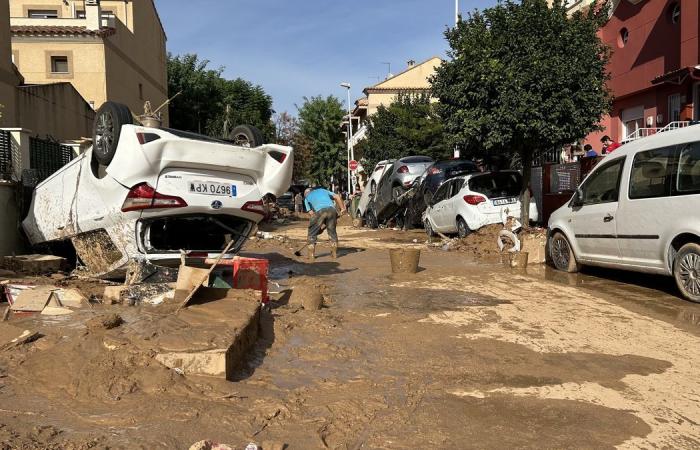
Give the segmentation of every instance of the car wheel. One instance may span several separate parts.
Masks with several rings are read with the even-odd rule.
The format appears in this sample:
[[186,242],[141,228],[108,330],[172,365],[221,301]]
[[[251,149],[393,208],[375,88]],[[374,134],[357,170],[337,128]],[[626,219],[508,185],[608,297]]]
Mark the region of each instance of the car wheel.
[[459,238],[466,238],[471,232],[471,231],[464,219],[462,217],[458,217],[457,220],[457,227]]
[[248,125],[241,125],[234,128],[232,132],[230,133],[229,138],[235,145],[248,148],[255,148],[264,144],[264,141],[262,133],[258,128]]
[[425,218],[424,223],[424,228],[427,235],[429,239],[436,236],[436,233],[435,233],[429,220]]
[[580,267],[576,260],[574,253],[567,238],[562,233],[558,232],[553,235],[550,245],[551,259],[556,269],[570,273],[575,273],[579,271]]
[[132,115],[128,107],[122,104],[111,102],[105,102],[99,109],[96,114],[93,130],[93,154],[98,163],[103,166],[108,166],[111,162],[115,155],[119,141],[122,126],[133,123]]
[[674,260],[673,273],[677,286],[685,298],[693,302],[700,303],[700,245],[693,243],[688,243],[679,250]]
[[366,218],[367,226],[372,229],[377,229],[378,227],[378,221],[376,215],[376,214],[373,209],[369,209],[366,214]]
[[395,200],[399,197],[404,193],[403,189],[399,186],[394,186],[392,189],[392,199]]

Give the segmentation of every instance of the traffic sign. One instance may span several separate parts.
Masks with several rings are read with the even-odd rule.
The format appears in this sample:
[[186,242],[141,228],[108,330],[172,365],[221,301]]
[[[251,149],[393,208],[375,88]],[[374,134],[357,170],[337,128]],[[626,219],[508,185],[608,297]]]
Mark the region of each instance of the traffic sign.
[[359,165],[358,161],[352,160],[349,162],[349,169],[352,171],[354,171],[358,169]]

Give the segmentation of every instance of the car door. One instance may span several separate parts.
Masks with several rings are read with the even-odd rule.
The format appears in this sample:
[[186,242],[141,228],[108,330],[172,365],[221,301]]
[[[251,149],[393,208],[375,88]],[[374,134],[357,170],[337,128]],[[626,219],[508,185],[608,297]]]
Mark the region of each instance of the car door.
[[458,178],[449,181],[449,191],[447,194],[448,198],[444,202],[443,215],[443,219],[445,232],[451,233],[453,232],[457,232],[457,224],[456,220],[458,213],[458,202],[462,200],[458,195],[464,183],[464,179]]
[[431,202],[432,204],[431,209],[429,214],[436,231],[444,232],[444,218],[445,200],[450,188],[450,183],[448,182],[442,185],[436,192]]
[[620,157],[601,165],[585,182],[580,189],[581,196],[573,201],[572,224],[578,248],[579,259],[603,262],[619,262],[620,256],[619,246],[616,237],[616,223],[615,216],[617,215],[620,184],[625,157]]
[[663,211],[682,211],[685,205],[682,199],[670,208],[676,198],[670,198],[677,158],[677,146],[670,146],[639,152],[633,156],[629,170],[626,170],[622,185],[627,187],[622,191],[616,219],[618,240],[622,259],[627,264],[640,267],[663,268],[665,252],[659,245],[661,236],[669,221],[669,217]]

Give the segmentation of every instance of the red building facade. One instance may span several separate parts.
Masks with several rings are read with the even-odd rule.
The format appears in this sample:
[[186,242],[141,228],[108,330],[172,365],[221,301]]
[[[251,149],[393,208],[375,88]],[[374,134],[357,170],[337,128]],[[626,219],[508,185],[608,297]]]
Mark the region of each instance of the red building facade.
[[587,141],[600,150],[600,137],[607,134],[617,141],[623,141],[634,135],[639,128],[662,128],[672,122],[700,120],[700,5],[698,0],[618,0],[610,19],[601,31],[602,38],[613,50],[609,69],[612,77],[609,84],[614,96],[613,109],[610,116],[605,118],[601,124],[606,130],[588,136]]

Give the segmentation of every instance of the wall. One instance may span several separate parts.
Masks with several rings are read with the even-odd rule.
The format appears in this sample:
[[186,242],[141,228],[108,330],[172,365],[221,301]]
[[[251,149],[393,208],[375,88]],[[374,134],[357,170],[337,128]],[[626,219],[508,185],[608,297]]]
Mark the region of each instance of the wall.
[[400,91],[405,91],[406,88],[413,89],[426,89],[430,87],[429,78],[435,74],[436,69],[442,62],[440,58],[434,57],[427,61],[405,70],[405,71],[366,90],[368,98],[368,115],[374,115],[380,105],[388,106],[395,101]]
[[[49,39],[29,37],[21,38],[15,37],[12,42],[12,47],[18,54],[18,67],[28,84],[40,84],[60,82],[71,82],[88,103],[92,101],[98,108],[107,98],[107,89],[105,75],[105,57],[104,46],[101,38],[87,37],[82,37],[59,39]],[[47,52],[66,53],[70,55],[73,67],[73,74],[66,76],[57,76],[50,74],[49,62],[47,58]]]
[[95,113],[71,84],[65,82],[45,85],[23,86],[17,89],[17,106],[19,118],[18,122],[24,127],[32,131],[32,135],[44,138],[48,136],[60,141],[72,140],[91,136],[94,121]]
[[9,23],[8,6],[7,0],[0,0],[0,102],[4,107],[0,111],[3,117],[0,121],[0,126],[13,126],[16,119],[15,114],[15,87],[19,82],[18,78],[13,70],[11,59],[11,53]]
[[25,245],[21,234],[19,230],[19,209],[16,200],[16,191],[17,187],[14,183],[0,182],[0,208],[3,212],[0,216],[0,235],[3,237],[0,240],[0,256],[3,256],[23,253]]

